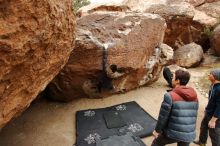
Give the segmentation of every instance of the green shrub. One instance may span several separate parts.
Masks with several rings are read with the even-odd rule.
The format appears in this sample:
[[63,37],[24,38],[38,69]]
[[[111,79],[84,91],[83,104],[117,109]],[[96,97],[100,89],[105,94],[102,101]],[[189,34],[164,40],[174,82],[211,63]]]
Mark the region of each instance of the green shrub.
[[90,0],[73,0],[73,8],[75,12],[79,10],[78,9],[82,7],[90,4]]
[[212,29],[206,26],[203,31],[203,35],[204,34],[209,38],[211,38],[213,34],[213,30],[210,30]]

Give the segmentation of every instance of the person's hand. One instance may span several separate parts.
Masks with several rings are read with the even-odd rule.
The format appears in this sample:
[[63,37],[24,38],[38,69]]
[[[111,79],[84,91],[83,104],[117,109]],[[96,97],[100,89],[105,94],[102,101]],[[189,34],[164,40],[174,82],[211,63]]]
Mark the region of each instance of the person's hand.
[[159,133],[154,130],[153,133],[153,135],[156,139],[159,135]]
[[215,128],[216,123],[217,122],[211,119],[208,124],[208,127],[211,128]]

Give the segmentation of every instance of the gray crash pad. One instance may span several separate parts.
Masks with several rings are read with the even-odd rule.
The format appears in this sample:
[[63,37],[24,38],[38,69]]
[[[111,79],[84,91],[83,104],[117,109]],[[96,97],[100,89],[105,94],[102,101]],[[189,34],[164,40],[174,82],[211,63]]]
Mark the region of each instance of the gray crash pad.
[[[130,132],[134,135],[138,137],[143,137],[150,136],[152,133],[156,125],[156,120],[145,111],[134,101],[131,102],[123,103],[113,106],[104,108],[96,109],[91,109],[79,111],[76,114],[76,127],[77,131],[76,135],[77,135],[76,145],[79,146],[95,146],[96,142],[96,138],[104,139],[114,135],[122,135],[128,133],[126,132]],[[115,112],[119,115],[111,119],[110,117],[111,117],[109,113],[115,113]],[[122,127],[118,126],[121,125]],[[122,121],[119,120],[122,119]],[[109,125],[106,124],[109,123]]]
[[119,135],[110,136],[109,138],[104,139],[100,140],[102,139],[97,139],[96,142],[96,146],[146,146],[141,140],[140,138],[135,136],[131,133],[129,133],[131,132],[127,133],[124,135],[117,136]]

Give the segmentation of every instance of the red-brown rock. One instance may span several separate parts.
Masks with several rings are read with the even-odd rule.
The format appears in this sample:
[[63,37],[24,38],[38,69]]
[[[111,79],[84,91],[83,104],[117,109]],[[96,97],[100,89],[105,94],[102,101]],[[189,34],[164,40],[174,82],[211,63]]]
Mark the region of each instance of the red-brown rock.
[[77,20],[77,31],[76,46],[67,64],[57,77],[51,83],[48,88],[48,96],[54,99],[67,101],[75,98],[88,96],[91,97],[101,97],[112,93],[125,92],[143,85],[151,83],[156,80],[157,80],[162,67],[167,63],[169,59],[172,59],[173,50],[165,45],[161,45],[166,27],[164,19],[158,15],[138,13],[109,13],[105,12],[101,13],[100,12],[84,16]]
[[211,38],[212,45],[212,49],[216,50],[215,51],[218,55],[219,57],[220,55],[220,25],[219,25],[214,29],[212,39]]
[[0,127],[2,127],[14,117],[21,113],[25,109],[26,109],[35,98],[58,73],[68,60],[70,53],[74,46],[74,25],[75,27],[74,17],[72,9],[72,2],[68,0],[44,0],[38,1],[16,0],[11,1],[7,0],[0,0],[0,75]]
[[125,11],[144,12],[158,14],[165,18],[167,25],[167,29],[165,34],[164,43],[176,49],[187,44],[194,42],[202,46],[205,51],[210,48],[209,40],[208,36],[202,32],[207,27],[213,27],[218,21],[217,17],[220,13],[218,13],[220,5],[218,1],[194,0],[125,0],[120,3],[115,4],[107,2],[103,4],[90,5],[82,8],[79,12],[80,15],[83,15],[102,10],[103,11]]
[[150,6],[145,8],[145,12],[153,13],[161,15],[164,19],[165,18],[167,25],[167,27],[164,39],[164,43],[167,44],[175,49],[176,49],[186,44],[193,42],[195,39],[193,35],[191,27],[193,23],[194,12],[194,8],[189,4],[187,3],[169,4],[165,3],[167,4],[150,4],[148,5]]
[[205,38],[201,37],[204,26],[201,24],[197,22],[193,21],[194,16],[195,14],[193,5],[190,4],[192,3],[195,5],[203,2],[201,1],[194,1],[194,4],[192,1],[184,0],[140,0],[136,1],[132,0],[124,0],[123,4],[129,6],[132,11],[137,11],[151,13],[157,14],[161,16],[166,20],[167,26],[167,27],[164,39],[164,43],[167,44],[173,48],[176,49],[186,44],[193,43],[191,42],[196,42],[202,45],[203,45],[204,39]]
[[206,3],[204,4],[199,7],[197,7],[198,10],[203,11],[208,15],[215,18],[219,18],[220,16],[220,1],[212,1],[214,2]]
[[210,48],[209,40],[209,36],[203,33],[204,29],[207,27],[211,27],[215,26],[218,21],[220,13],[220,1],[218,0],[162,0],[124,0],[122,4],[129,6],[132,11],[136,11],[153,13],[158,14],[162,16],[166,19],[167,24],[167,28],[164,40],[164,42],[175,49],[190,43],[195,42],[203,47],[205,51]]
[[207,26],[212,27],[219,23],[220,13],[220,1],[215,1],[215,0],[213,1],[208,1],[202,5],[201,5],[198,7],[196,7],[196,14],[194,20],[200,22],[201,24],[205,24]]

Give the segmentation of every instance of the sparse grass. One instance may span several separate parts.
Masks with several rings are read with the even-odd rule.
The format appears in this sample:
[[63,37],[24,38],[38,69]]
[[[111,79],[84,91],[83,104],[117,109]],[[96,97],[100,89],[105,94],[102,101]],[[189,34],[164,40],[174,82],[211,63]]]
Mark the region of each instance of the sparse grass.
[[202,34],[206,35],[209,39],[210,38],[213,36],[213,31],[220,23],[220,17],[217,18],[217,23],[213,26],[212,27],[206,26],[204,28]]
[[211,38],[213,34],[213,30],[209,27],[206,26],[203,31],[203,34],[207,36],[209,38]]
[[82,7],[90,4],[90,0],[73,0],[73,8],[76,13],[78,9],[79,11],[79,7],[80,9]]

